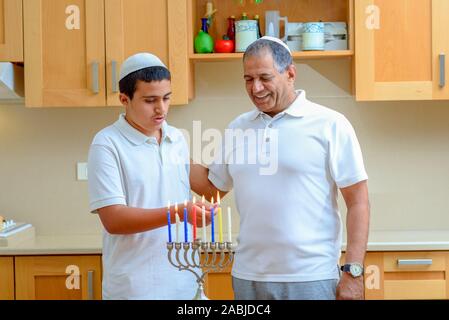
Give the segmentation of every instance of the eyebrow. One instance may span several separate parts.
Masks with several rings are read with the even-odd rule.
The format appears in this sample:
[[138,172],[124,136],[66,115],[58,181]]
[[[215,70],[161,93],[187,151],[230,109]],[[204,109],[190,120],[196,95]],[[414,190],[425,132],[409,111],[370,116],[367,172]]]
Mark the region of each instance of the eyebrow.
[[[142,96],[143,99],[153,98],[157,98],[161,96],[153,95],[155,96]],[[168,96],[172,94],[172,92],[170,92],[164,95],[162,96],[164,97]]]
[[[259,77],[272,77],[273,75],[268,73],[265,73],[257,75]],[[246,75],[245,73],[244,78],[248,77],[252,78],[254,77],[250,75]]]

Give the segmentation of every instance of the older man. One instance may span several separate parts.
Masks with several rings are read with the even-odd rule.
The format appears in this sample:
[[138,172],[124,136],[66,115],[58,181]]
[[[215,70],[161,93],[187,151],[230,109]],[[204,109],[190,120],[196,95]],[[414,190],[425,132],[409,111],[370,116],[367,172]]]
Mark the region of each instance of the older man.
[[[207,169],[199,165],[193,165],[191,171],[191,187],[195,192],[211,196],[218,191],[224,194],[234,188],[240,219],[239,242],[232,271],[234,292],[237,299],[364,299],[363,265],[367,242],[369,225],[369,205],[366,173],[360,147],[352,126],[344,116],[337,112],[307,100],[305,91],[295,89],[296,70],[290,51],[287,46],[276,38],[263,37],[252,44],[244,54],[244,77],[248,94],[257,109],[241,115],[229,124],[229,130],[257,131],[255,140],[248,139],[238,142],[231,148],[223,148],[219,158]],[[347,246],[342,276],[338,267],[342,241],[341,220],[337,204],[338,188],[347,204]],[[260,170],[267,165],[260,160],[267,158],[277,160],[274,172],[267,174]],[[256,163],[236,161],[236,153],[244,153],[246,161],[256,155]],[[229,141],[222,145],[229,146]]]

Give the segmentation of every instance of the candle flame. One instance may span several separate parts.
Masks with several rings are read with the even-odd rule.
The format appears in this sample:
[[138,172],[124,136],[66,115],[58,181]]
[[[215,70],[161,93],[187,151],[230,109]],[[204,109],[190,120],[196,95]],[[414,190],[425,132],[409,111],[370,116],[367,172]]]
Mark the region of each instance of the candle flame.
[[193,202],[194,205],[196,202],[196,197],[194,195],[193,199],[192,203]]
[[178,212],[178,205],[176,201],[175,206],[175,211]]
[[205,196],[203,194],[202,198],[202,202],[204,205],[205,200]]
[[217,201],[220,206],[220,196],[218,190],[217,192]]
[[170,201],[168,201],[167,209],[170,210]]
[[188,206],[187,205],[187,200],[184,200],[184,207]]
[[214,198],[212,196],[211,200],[211,204],[214,204]]

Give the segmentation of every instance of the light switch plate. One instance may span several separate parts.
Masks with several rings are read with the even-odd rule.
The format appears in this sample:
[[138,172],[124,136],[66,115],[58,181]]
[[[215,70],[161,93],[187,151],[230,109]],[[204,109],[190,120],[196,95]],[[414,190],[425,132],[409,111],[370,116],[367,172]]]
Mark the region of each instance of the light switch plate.
[[77,180],[80,181],[84,181],[88,180],[88,174],[87,163],[83,162],[79,162],[78,164],[77,162]]

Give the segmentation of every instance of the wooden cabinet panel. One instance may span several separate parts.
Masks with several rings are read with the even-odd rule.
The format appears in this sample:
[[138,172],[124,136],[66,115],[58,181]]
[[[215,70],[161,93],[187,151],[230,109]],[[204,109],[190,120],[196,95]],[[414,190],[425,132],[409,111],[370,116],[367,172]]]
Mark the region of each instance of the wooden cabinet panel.
[[[449,99],[449,61],[448,63],[449,55],[449,38],[448,34],[449,26],[449,1],[445,0],[433,0],[433,5],[432,9],[433,17],[432,24],[433,22],[433,30],[432,37],[434,57],[433,58],[433,72],[436,78],[433,85],[433,99]],[[441,54],[445,55],[445,68],[443,71],[446,83],[444,86],[440,86],[440,74],[441,76],[439,56]]]
[[[136,53],[145,52],[149,52],[157,55],[168,67],[168,43],[167,0],[154,0],[150,1],[144,0],[109,0],[105,2],[106,44],[107,86],[107,104],[111,106],[121,106],[118,95],[118,76],[121,64],[128,57]],[[148,12],[158,12],[149,19]]]
[[0,300],[14,300],[14,264],[13,257],[0,257]]
[[369,252],[365,262],[365,266],[369,271],[365,273],[366,299],[449,299],[449,283],[448,279],[449,265],[449,252],[444,252]]
[[355,64],[356,97],[358,101],[449,99],[449,88],[439,86],[439,55],[442,53],[449,54],[449,40],[442,34],[446,34],[449,26],[449,3],[444,0],[360,0],[355,2],[355,43],[356,47]]
[[60,300],[81,299],[85,300],[92,299],[101,299],[101,283],[102,279],[101,266],[101,256],[28,256],[26,257],[15,257],[15,266],[16,299],[21,300],[41,300],[56,299]]
[[105,77],[104,73],[105,55],[104,32],[104,0],[29,0],[24,2],[24,26],[25,48],[24,52],[26,64],[25,73],[25,102],[28,107],[55,106],[105,106]]
[[23,35],[22,12],[22,0],[0,0],[0,61],[23,62]]
[[205,290],[205,293],[208,298],[212,300],[234,300],[234,295],[232,285],[231,267],[229,267],[220,272],[212,272],[207,275]]

